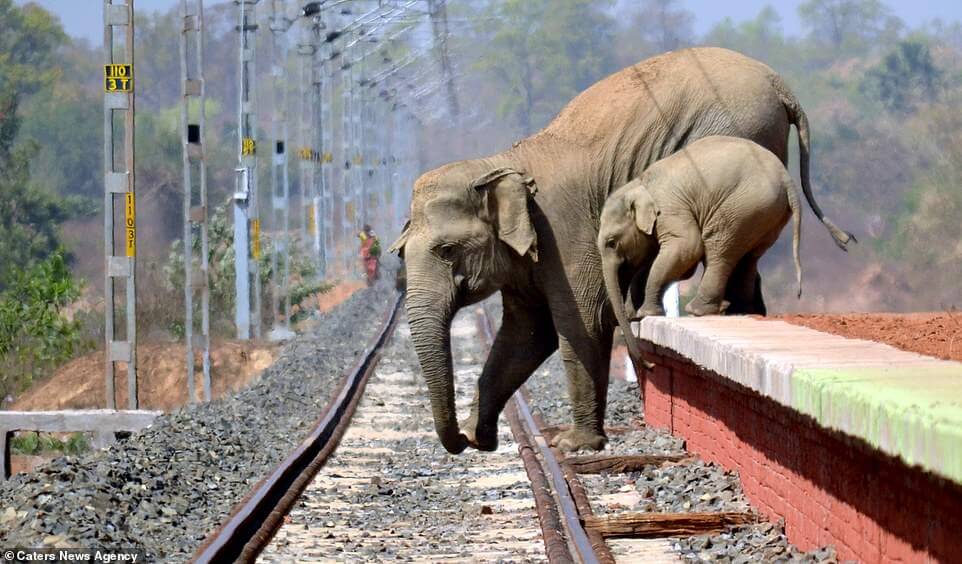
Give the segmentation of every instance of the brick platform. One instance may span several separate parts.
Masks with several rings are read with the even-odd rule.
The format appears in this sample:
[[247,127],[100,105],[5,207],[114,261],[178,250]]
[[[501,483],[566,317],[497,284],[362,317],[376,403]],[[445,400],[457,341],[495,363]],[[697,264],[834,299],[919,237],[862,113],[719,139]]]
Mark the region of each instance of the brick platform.
[[643,375],[646,422],[684,438],[691,452],[739,472],[746,493],[756,508],[772,519],[784,519],[789,539],[805,550],[832,543],[841,558],[871,562],[962,562],[962,365],[907,353],[880,344],[841,338],[784,323],[741,318],[647,318],[640,327],[645,349],[659,367]]

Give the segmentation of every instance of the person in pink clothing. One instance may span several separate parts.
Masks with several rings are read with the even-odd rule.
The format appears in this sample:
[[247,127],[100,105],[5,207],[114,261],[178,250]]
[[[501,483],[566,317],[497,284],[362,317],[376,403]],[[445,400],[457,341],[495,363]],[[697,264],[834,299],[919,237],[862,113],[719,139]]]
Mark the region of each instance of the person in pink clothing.
[[364,266],[368,286],[372,286],[379,276],[378,269],[381,250],[379,240],[372,228],[368,225],[364,225],[362,231],[359,235],[361,242],[360,256]]

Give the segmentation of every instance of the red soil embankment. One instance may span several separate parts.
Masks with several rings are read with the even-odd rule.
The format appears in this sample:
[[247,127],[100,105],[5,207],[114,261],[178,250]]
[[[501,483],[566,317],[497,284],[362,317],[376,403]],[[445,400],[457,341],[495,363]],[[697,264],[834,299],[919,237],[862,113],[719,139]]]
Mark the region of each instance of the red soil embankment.
[[877,314],[852,313],[848,314],[803,314],[778,316],[770,318],[808,327],[813,329],[846,337],[881,342],[906,351],[914,352],[946,360],[962,361],[962,312],[921,312],[904,314],[887,313]]

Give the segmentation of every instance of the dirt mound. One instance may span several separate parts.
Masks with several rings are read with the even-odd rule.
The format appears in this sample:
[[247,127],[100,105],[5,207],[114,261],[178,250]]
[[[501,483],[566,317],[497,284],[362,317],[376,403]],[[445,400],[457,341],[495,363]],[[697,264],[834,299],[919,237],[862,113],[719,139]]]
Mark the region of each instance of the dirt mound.
[[[63,366],[51,377],[35,385],[7,408],[13,410],[48,410],[105,408],[104,352],[98,351],[71,361]],[[184,346],[180,343],[154,343],[138,345],[140,408],[145,409],[172,410],[185,404],[188,398],[187,393]],[[244,388],[263,370],[272,364],[277,352],[277,344],[264,343],[220,341],[212,343],[211,363],[212,397],[216,399],[230,392]],[[305,300],[306,306],[328,312],[366,284],[360,281],[347,281]],[[117,370],[115,377],[116,402],[119,408],[127,408],[126,368]],[[195,396],[199,401],[203,396],[201,354],[195,350]]]
[[[9,407],[13,410],[49,410],[103,408],[105,404],[104,352],[98,351],[73,360],[62,367],[50,378],[34,386]],[[146,409],[173,410],[187,402],[187,392],[184,345],[180,343],[142,344],[138,347],[140,408]],[[212,397],[216,398],[244,387],[261,371],[272,363],[277,345],[234,342],[212,343],[211,358]],[[126,368],[116,370],[115,385],[118,407],[127,408]],[[195,369],[196,399],[202,398],[201,357],[199,351],[195,351]]]
[[900,349],[946,360],[962,361],[962,313],[950,312],[895,314],[890,313],[876,314],[838,314],[830,315],[822,314],[808,315],[804,314],[777,316],[768,319],[775,319],[846,337],[882,342]]

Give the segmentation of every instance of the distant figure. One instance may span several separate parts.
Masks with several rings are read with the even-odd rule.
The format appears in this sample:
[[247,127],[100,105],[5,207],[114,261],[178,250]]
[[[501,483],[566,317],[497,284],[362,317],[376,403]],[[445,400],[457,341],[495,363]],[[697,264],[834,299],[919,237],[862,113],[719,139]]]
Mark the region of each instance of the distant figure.
[[372,228],[368,225],[364,225],[359,237],[361,242],[360,256],[362,260],[367,278],[367,286],[373,286],[379,275],[378,271],[379,259],[381,252],[380,242]]

